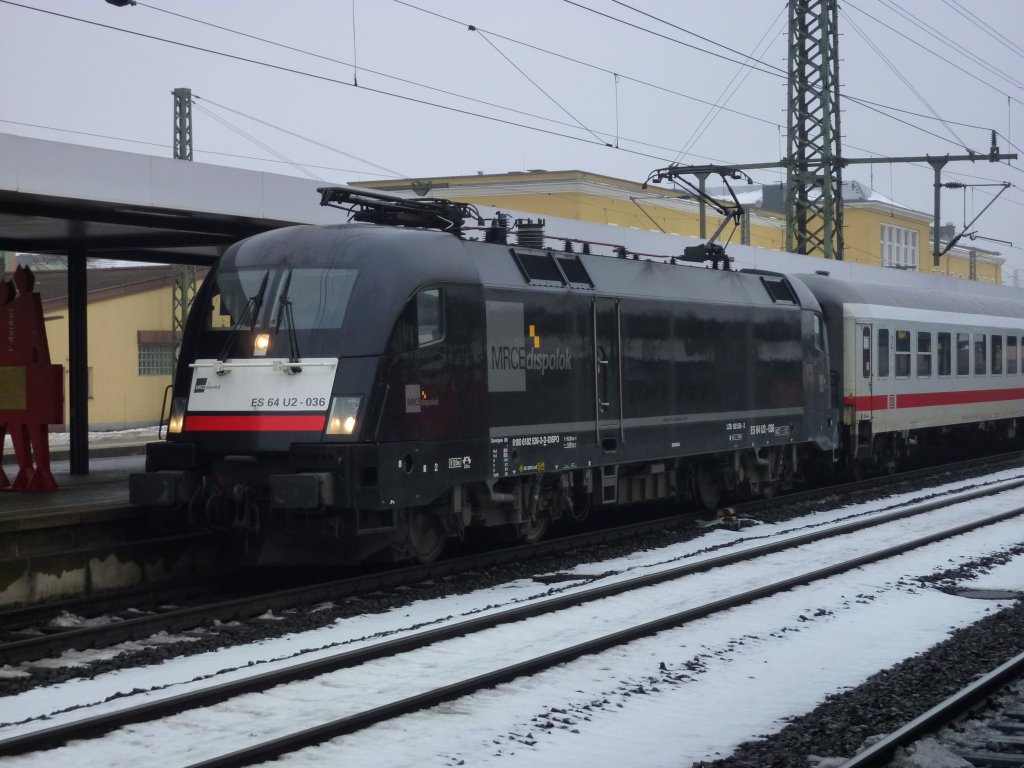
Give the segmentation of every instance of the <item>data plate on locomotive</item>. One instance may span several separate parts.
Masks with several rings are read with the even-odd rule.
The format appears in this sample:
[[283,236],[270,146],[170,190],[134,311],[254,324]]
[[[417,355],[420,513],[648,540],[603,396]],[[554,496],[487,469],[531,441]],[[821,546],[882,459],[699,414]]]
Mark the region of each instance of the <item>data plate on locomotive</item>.
[[338,361],[333,358],[307,358],[298,363],[290,363],[286,360],[233,361],[199,360],[192,365],[193,371],[188,407],[190,411],[213,412],[224,411],[241,412],[325,410],[328,406]]

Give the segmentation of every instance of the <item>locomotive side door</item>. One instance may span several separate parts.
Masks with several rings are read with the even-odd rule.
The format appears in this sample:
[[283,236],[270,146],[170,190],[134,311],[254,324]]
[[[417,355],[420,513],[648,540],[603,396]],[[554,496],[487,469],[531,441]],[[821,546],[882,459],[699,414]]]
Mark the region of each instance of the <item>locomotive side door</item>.
[[854,397],[857,421],[870,421],[873,416],[873,388],[875,363],[872,353],[872,340],[873,326],[868,323],[856,322],[856,342],[854,346],[856,357],[854,364]]
[[594,374],[594,407],[596,440],[605,451],[614,451],[624,438],[622,393],[621,324],[620,304],[617,300],[606,298],[596,298],[592,305],[592,319]]

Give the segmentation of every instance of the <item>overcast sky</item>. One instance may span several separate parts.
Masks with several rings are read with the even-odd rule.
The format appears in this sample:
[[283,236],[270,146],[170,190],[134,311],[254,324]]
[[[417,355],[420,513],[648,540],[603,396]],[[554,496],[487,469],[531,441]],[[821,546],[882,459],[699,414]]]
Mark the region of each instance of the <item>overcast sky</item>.
[[[0,131],[163,156],[171,155],[174,87],[193,90],[195,160],[307,176],[335,183],[394,177],[575,169],[638,181],[669,162],[746,164],[776,161],[786,153],[786,3],[781,0],[348,0],[142,0],[134,7],[117,8],[101,0],[0,0]],[[987,154],[994,129],[1001,152],[1019,152],[1024,143],[1024,3],[1019,0],[843,0],[840,12],[843,152],[847,157]],[[1014,245],[978,239],[974,244],[999,252],[1024,275],[1024,161],[1001,163],[947,164],[943,180],[974,184],[1013,183],[969,231]],[[932,169],[922,164],[849,166],[844,173],[902,204],[932,214]],[[943,191],[942,220],[964,227],[992,200],[998,186]],[[781,171],[752,172],[756,181],[778,181]]]

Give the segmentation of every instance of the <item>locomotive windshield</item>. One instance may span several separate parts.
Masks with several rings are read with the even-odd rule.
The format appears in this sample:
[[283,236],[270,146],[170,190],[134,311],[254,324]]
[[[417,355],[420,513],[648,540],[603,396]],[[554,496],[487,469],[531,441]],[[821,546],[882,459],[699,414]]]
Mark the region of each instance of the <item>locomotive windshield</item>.
[[341,328],[358,270],[317,267],[253,267],[217,272],[205,328],[213,330],[229,330],[241,321],[247,328],[275,330],[282,302],[291,300],[295,331]]

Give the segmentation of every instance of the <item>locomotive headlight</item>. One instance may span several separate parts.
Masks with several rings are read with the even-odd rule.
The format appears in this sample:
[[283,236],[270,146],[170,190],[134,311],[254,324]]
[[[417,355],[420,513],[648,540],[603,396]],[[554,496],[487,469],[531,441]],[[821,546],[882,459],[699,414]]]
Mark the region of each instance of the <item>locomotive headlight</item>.
[[179,434],[183,431],[183,426],[187,405],[187,398],[183,397],[177,397],[172,400],[171,410],[168,425],[168,433],[175,434]]
[[355,396],[343,395],[332,398],[330,410],[328,416],[326,433],[330,435],[351,435],[355,432],[361,401],[361,396]]
[[262,333],[255,336],[253,355],[257,357],[262,357],[266,356],[270,341],[270,337],[269,334]]

